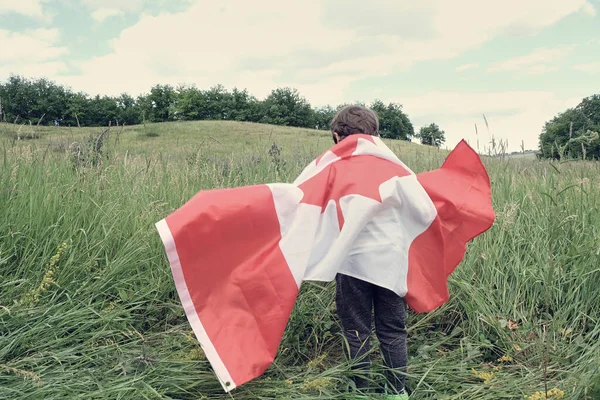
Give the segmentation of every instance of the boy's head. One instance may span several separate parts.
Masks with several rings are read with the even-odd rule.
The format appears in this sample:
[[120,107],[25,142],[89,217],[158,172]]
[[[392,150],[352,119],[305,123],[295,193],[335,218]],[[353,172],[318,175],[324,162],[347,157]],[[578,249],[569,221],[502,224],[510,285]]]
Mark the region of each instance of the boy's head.
[[348,136],[354,134],[364,134],[378,136],[379,128],[379,123],[377,115],[371,109],[356,105],[351,105],[343,108],[335,115],[331,122],[331,130],[333,139],[336,144]]

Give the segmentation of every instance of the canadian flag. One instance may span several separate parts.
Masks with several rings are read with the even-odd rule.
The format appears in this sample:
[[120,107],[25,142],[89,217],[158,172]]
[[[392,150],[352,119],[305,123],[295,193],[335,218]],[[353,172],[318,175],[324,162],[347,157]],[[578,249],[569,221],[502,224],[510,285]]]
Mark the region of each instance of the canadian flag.
[[331,281],[339,273],[362,279],[392,290],[404,298],[415,312],[428,312],[449,300],[447,279],[464,257],[467,242],[489,229],[494,221],[489,177],[477,153],[462,140],[449,155],[440,169],[418,174],[413,173],[379,138],[367,135],[351,135],[312,162],[293,183],[268,184],[200,192],[187,203],[156,225],[167,254],[178,293],[191,326],[225,391],[229,391],[261,375],[273,362],[301,285],[304,280]]

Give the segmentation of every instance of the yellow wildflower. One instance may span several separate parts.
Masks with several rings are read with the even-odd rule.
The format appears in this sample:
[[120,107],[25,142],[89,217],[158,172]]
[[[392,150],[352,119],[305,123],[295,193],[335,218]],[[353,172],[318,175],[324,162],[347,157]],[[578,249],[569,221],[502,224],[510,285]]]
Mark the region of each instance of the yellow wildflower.
[[112,311],[115,307],[116,303],[116,301],[111,301],[103,310],[103,312],[108,312]]
[[549,390],[545,395],[543,391],[540,391],[536,392],[531,395],[527,396],[525,396],[527,400],[544,400],[549,399],[556,400],[563,399],[564,397],[564,391],[561,390],[557,388],[552,388],[554,389]]
[[46,292],[51,285],[55,282],[54,280],[54,276],[55,272],[52,268],[46,271],[46,272],[39,287],[39,291],[42,292]]
[[515,350],[515,351],[519,352],[523,350],[522,349],[518,344],[514,344],[513,347]]
[[190,353],[190,358],[194,360],[202,360],[206,358],[205,355],[205,354],[200,346],[196,346]]
[[190,350],[185,350],[182,354],[181,359],[187,361],[193,361],[202,360],[206,359],[206,358],[205,354],[200,346],[196,346]]
[[573,331],[573,329],[571,328],[563,328],[561,332],[563,337],[568,337],[572,335]]
[[323,362],[326,356],[326,354],[321,354],[316,358],[310,361],[309,360],[308,366],[309,368],[322,367],[323,367]]
[[49,265],[49,269],[52,269],[55,265],[58,260],[59,260],[62,253],[67,247],[67,245],[66,243],[62,243],[59,247],[57,252],[55,255],[51,257]]
[[488,383],[490,381],[494,378],[494,373],[492,372],[479,372],[474,369],[472,369],[472,373],[476,376],[484,381],[484,383]]
[[324,389],[328,387],[331,383],[332,379],[328,377],[322,377],[324,378],[319,378],[309,381],[304,382],[300,387],[300,390],[305,391],[319,390],[319,391]]
[[196,339],[193,331],[189,331],[186,336],[186,341],[195,345],[199,343],[198,342],[197,339]]
[[25,295],[23,302],[31,307],[38,303],[40,298],[40,295],[48,290],[51,285],[55,282],[54,278],[56,271],[56,265],[60,258],[63,252],[67,247],[67,243],[62,243],[58,248],[57,253],[51,257],[47,270],[44,275],[40,284],[37,288],[32,290]]
[[505,355],[503,356],[496,361],[500,363],[506,362],[508,363],[513,361],[513,358],[509,355]]
[[548,391],[548,395],[549,397],[552,396],[553,398],[560,399],[564,398],[564,391],[561,390],[557,388],[554,388]]

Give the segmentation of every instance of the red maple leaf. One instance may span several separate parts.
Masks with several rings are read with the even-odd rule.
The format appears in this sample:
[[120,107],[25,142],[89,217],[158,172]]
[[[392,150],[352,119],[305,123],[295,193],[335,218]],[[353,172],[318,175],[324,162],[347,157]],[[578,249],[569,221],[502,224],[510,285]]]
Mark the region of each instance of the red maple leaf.
[[402,177],[410,174],[405,168],[388,160],[369,155],[359,155],[353,156],[358,144],[358,139],[365,135],[354,135],[345,139],[330,150],[341,159],[333,163],[306,181],[298,186],[305,193],[300,203],[310,204],[321,207],[321,213],[325,210],[331,199],[335,201],[340,230],[343,228],[344,220],[339,201],[344,196],[355,194],[370,198],[381,203],[379,188],[381,184],[396,176]]

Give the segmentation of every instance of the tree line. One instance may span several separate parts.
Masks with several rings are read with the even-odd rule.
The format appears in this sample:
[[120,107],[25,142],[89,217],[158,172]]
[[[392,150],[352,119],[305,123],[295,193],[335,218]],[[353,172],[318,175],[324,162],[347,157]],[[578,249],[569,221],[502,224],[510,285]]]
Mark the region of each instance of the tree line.
[[585,98],[575,107],[560,113],[551,120],[546,122],[539,138],[540,145],[538,154],[540,158],[563,159],[591,159],[600,160],[600,93]]
[[[125,93],[118,96],[90,96],[82,92],[77,92],[47,79],[30,79],[17,75],[11,75],[6,82],[0,84],[0,121],[19,123],[23,122],[46,125],[77,126],[135,125],[147,122],[185,121],[198,120],[220,120],[243,121],[327,130],[334,114],[345,105],[315,108],[295,89],[287,87],[274,89],[265,99],[260,100],[245,90],[234,89],[230,91],[219,85],[203,90],[191,85],[172,86],[168,85],[154,85],[149,92],[135,97]],[[413,125],[400,104],[393,103],[385,104],[379,99],[368,106],[379,115],[381,135],[386,138],[409,140],[420,135],[415,134]]]
[[[90,96],[82,92],[77,92],[46,79],[28,79],[18,75],[11,75],[6,82],[0,84],[0,121],[16,123],[53,124],[72,126],[136,125],[146,122],[185,121],[194,120],[231,120],[320,129],[327,130],[333,115],[346,104],[315,108],[295,89],[286,87],[274,89],[265,99],[260,100],[245,90],[234,89],[228,92],[221,84],[205,90],[187,84],[176,87],[168,85],[154,85],[148,93],[133,97],[126,93],[116,96]],[[538,158],[562,159],[567,158],[600,159],[600,94],[595,94],[582,100],[578,105],[559,114],[545,124],[539,137]],[[435,123],[422,127],[418,133],[399,103],[386,104],[376,99],[369,107],[377,113],[380,119],[380,132],[383,137],[404,140],[419,139],[422,144],[440,147],[445,141],[445,132]]]

